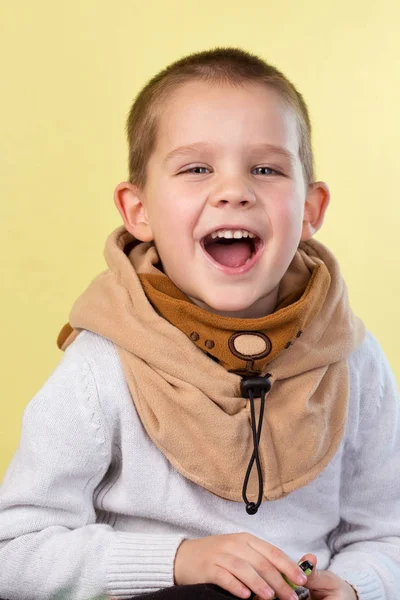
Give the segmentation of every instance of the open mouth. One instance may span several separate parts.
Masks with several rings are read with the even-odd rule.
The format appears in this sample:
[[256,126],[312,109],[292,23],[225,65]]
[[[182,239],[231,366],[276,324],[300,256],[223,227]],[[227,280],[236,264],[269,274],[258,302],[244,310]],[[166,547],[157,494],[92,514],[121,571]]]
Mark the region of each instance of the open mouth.
[[202,239],[201,244],[206,254],[211,258],[213,262],[230,269],[240,269],[242,272],[247,266],[251,266],[256,262],[256,258],[263,244],[262,240],[258,237],[250,238],[251,237],[237,239],[233,238],[213,238],[209,235]]

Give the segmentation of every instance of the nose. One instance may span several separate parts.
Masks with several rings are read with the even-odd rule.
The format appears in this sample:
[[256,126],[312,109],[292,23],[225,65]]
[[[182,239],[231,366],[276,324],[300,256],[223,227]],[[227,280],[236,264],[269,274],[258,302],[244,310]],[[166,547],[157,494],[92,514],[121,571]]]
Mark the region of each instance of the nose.
[[217,184],[212,192],[210,192],[209,199],[210,204],[215,207],[225,204],[238,205],[245,207],[250,207],[256,202],[256,198],[254,192],[249,185],[248,181],[246,181],[241,177],[237,176],[233,176],[229,178],[226,177]]

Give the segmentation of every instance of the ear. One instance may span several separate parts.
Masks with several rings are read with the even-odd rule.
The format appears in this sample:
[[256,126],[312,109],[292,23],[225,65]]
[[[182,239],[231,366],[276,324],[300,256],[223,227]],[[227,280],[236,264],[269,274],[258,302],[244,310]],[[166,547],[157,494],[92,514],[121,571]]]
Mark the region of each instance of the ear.
[[126,229],[136,238],[145,242],[152,241],[154,237],[149,221],[144,195],[137,187],[129,182],[122,182],[116,188],[114,192],[114,202],[123,220]]
[[327,184],[323,182],[315,182],[309,186],[308,192],[306,197],[302,230],[301,241],[307,241],[319,230],[323,223],[324,218],[330,199],[330,193]]

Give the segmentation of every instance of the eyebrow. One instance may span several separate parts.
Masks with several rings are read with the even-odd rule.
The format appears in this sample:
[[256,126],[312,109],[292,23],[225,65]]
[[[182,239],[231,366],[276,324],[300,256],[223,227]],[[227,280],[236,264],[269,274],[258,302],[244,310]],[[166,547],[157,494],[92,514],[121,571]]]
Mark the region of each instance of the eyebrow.
[[[168,162],[173,158],[180,156],[184,156],[193,152],[199,152],[209,150],[216,150],[215,146],[205,142],[200,142],[176,148],[167,154],[164,160],[164,164]],[[280,155],[290,160],[290,162],[294,163],[296,159],[294,155],[288,150],[282,147],[267,143],[257,144],[250,147],[251,152],[257,152]]]

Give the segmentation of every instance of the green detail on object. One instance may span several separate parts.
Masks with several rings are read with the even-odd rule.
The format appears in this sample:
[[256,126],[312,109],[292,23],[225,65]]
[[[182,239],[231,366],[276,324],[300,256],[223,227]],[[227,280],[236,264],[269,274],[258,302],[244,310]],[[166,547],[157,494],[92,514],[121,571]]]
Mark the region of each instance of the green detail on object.
[[[308,576],[312,573],[313,565],[308,561],[304,561],[300,563],[298,563],[298,565],[303,571],[306,576]],[[291,588],[295,590],[301,586],[290,581],[286,575],[282,573],[281,574],[282,576],[287,583]],[[278,600],[278,598],[275,594],[272,600]]]

